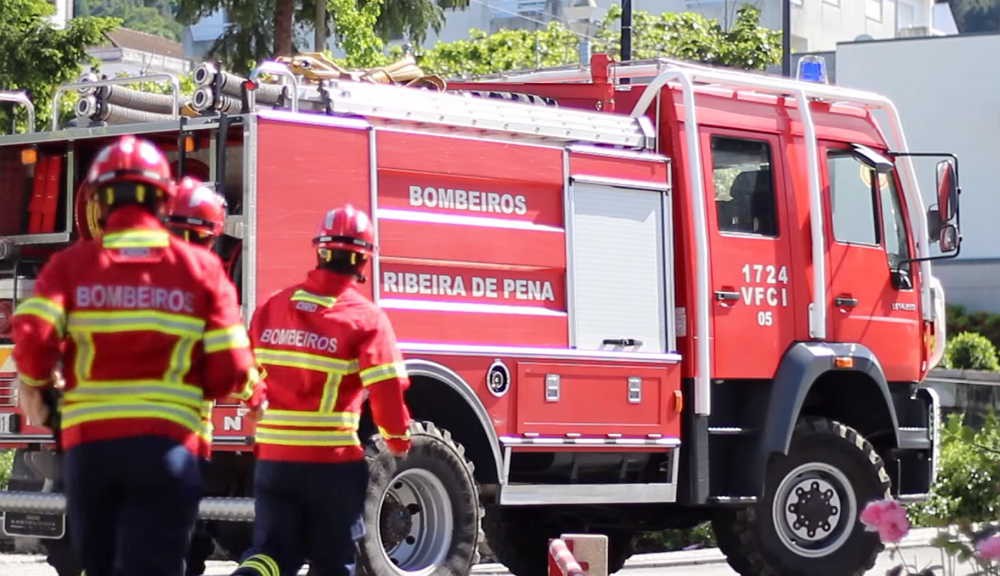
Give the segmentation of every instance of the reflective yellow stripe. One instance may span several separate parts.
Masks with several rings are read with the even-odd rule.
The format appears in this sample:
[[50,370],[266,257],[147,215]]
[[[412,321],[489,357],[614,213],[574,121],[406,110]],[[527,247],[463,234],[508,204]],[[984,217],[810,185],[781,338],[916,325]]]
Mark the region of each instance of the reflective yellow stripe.
[[261,380],[262,377],[259,371],[256,367],[249,367],[247,378],[242,389],[232,394],[232,396],[238,399],[246,401],[252,397],[257,385]]
[[383,381],[396,378],[407,378],[407,372],[404,362],[395,362],[371,367],[361,371],[360,376],[363,385],[368,386]]
[[66,319],[64,307],[60,304],[50,299],[38,296],[34,296],[23,301],[17,308],[15,312],[15,316],[24,315],[29,315],[37,317],[45,321],[54,327],[60,337],[64,334]]
[[157,402],[110,402],[95,402],[74,403],[67,402],[61,407],[63,429],[88,422],[121,419],[147,418],[167,420],[182,426],[197,434],[201,428],[201,420],[197,409]]
[[174,335],[201,338],[206,321],[194,317],[148,309],[141,310],[118,310],[110,312],[98,311],[74,311],[69,314],[68,327],[70,332],[87,332],[98,333],[140,331],[152,331]]
[[260,363],[327,372],[336,372],[342,374],[349,374],[357,371],[357,361],[332,358],[324,356],[295,351],[279,350],[262,348],[258,348],[253,351]]
[[341,375],[334,373],[330,373],[324,383],[324,387],[319,408],[319,413],[329,413],[333,411],[339,392],[339,386],[341,379]]
[[212,400],[201,402],[200,412],[199,412],[202,422],[202,428],[199,434],[206,442],[211,442],[213,438],[214,426],[212,416],[212,411],[215,403]]
[[66,392],[65,396],[68,402],[116,402],[124,400],[133,401],[165,401],[200,409],[203,402],[203,393],[201,388],[180,383],[172,383],[153,380],[134,380],[98,381],[80,380],[75,388]]
[[352,412],[319,413],[303,411],[283,410],[267,410],[259,425],[264,427],[275,426],[314,427],[347,428],[353,430],[358,428],[360,420],[360,415]]
[[262,576],[280,576],[280,571],[275,560],[269,556],[264,554],[256,554],[247,558],[241,563],[241,567],[251,568],[256,571]]
[[175,343],[169,361],[168,368],[163,377],[163,379],[169,382],[181,382],[185,377],[191,368],[192,354],[195,345],[198,340],[194,338],[182,337]]
[[245,328],[242,324],[238,324],[222,329],[205,332],[203,339],[205,353],[213,353],[221,351],[242,348],[246,348],[250,346],[250,341]]
[[40,387],[48,385],[51,381],[51,378],[42,380],[33,378],[23,373],[18,373],[18,378],[25,384],[31,387]]
[[301,301],[313,303],[326,308],[330,308],[335,304],[337,299],[334,297],[318,295],[314,294],[302,289],[297,289],[291,298],[292,301]]
[[103,235],[102,240],[103,247],[110,249],[130,248],[153,247],[165,247],[169,245],[169,235],[167,231],[163,230],[133,229],[110,233]]
[[289,446],[360,446],[360,441],[354,431],[318,431],[308,430],[302,431],[298,430],[276,429],[258,425],[255,435],[256,443]]
[[406,440],[411,438],[409,430],[408,430],[403,434],[399,435],[390,433],[385,429],[379,425],[378,429],[381,436],[386,439],[402,439]]
[[90,375],[94,358],[94,345],[91,332],[73,332],[71,335],[76,345],[74,369],[75,374],[78,381],[82,381],[90,379]]

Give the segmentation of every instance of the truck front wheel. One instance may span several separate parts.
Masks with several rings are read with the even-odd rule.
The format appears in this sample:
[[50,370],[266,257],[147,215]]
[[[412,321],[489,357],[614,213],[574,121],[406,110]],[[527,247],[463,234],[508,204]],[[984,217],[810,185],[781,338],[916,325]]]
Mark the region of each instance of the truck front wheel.
[[377,437],[368,453],[370,480],[364,507],[364,522],[368,532],[360,544],[359,564],[362,573],[374,576],[404,576],[408,575],[433,576],[450,576],[468,573],[478,560],[478,546],[480,539],[481,514],[477,487],[474,480],[472,464],[465,458],[462,446],[454,441],[448,432],[429,422],[413,423],[411,428],[412,448],[405,458],[397,459],[387,452],[381,439]]
[[742,574],[797,576],[859,576],[873,566],[882,546],[876,534],[865,531],[859,520],[860,512],[869,501],[889,497],[890,483],[883,462],[870,443],[855,430],[836,421],[809,417],[798,422],[788,454],[774,457],[767,468],[764,498],[754,506],[718,515],[712,523],[732,567]]

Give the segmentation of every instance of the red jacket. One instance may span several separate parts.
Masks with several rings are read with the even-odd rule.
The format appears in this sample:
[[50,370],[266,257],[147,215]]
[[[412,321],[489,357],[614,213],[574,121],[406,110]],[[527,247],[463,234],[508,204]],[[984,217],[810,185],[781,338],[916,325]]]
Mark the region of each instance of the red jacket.
[[235,291],[218,258],[207,249],[171,237],[156,217],[141,208],[128,206],[111,213],[103,239],[80,241],[52,257],[36,280],[35,295],[19,305],[13,320],[14,358],[23,383],[47,388],[59,363],[67,385],[61,408],[63,445],[67,448],[89,441],[148,435],[172,437],[197,454],[206,455],[207,446],[201,412],[205,401],[234,395],[248,399],[258,379],[246,332],[241,322]]
[[337,462],[362,460],[363,452],[357,433],[361,407],[367,393],[375,422],[386,439],[408,440],[409,414],[402,396],[409,383],[389,320],[382,311],[355,289],[353,278],[323,270],[312,270],[305,282],[277,293],[255,312],[250,332],[258,362],[264,367],[268,408],[255,431],[257,458],[280,461]]

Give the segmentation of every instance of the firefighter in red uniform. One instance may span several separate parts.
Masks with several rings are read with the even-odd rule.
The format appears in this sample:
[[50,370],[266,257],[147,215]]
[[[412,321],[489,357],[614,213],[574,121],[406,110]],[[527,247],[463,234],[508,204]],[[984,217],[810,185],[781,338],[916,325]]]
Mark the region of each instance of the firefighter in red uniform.
[[[213,250],[217,239],[223,230],[227,209],[226,199],[198,178],[185,176],[178,182],[176,195],[169,202],[164,222],[170,231],[184,240]],[[186,568],[187,576],[201,575],[205,569],[205,562],[214,550],[213,533],[215,524],[198,520],[193,533]],[[201,445],[203,451],[200,455],[204,493],[209,496],[226,494],[213,489],[210,465],[213,429],[212,416],[213,400],[208,400],[203,403],[201,412],[203,441]]]
[[374,249],[372,226],[367,216],[349,205],[327,212],[315,241],[318,264],[304,282],[281,291],[256,311],[250,331],[257,359],[265,369],[267,411],[257,425],[255,485],[256,515],[254,546],[235,574],[259,576],[293,576],[308,558],[311,576],[345,576],[352,573],[357,540],[364,532],[361,516],[369,473],[357,432],[363,400],[369,397],[373,418],[391,453],[402,457],[410,448],[409,413],[402,396],[409,383],[388,317],[354,287]]
[[202,448],[200,409],[204,400],[236,394],[249,398],[258,379],[247,335],[241,323],[234,290],[214,253],[171,237],[158,219],[164,204],[175,191],[166,157],[151,143],[128,135],[100,150],[86,178],[87,192],[101,207],[104,229],[101,239],[80,241],[52,257],[37,279],[34,296],[20,304],[14,318],[14,356],[19,372],[21,401],[32,422],[43,422],[48,414],[42,396],[60,362],[66,388],[60,408],[68,514],[74,539],[87,576],[181,576],[200,494],[197,455]]
[[212,249],[215,241],[223,230],[227,209],[225,198],[217,193],[208,185],[194,177],[184,176],[177,185],[177,193],[168,206],[168,211],[165,222],[170,231],[184,240]]

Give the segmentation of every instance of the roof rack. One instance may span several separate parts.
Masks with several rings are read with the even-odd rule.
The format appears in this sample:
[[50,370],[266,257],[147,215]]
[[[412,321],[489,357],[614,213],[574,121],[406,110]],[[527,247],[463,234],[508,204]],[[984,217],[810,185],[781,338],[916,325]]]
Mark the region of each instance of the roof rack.
[[[545,106],[471,95],[441,92],[390,85],[338,80],[324,81],[316,90],[324,100],[327,113],[350,114],[405,123],[492,132],[550,142],[588,142],[641,150],[655,149],[655,131],[646,117],[632,117]],[[251,74],[252,83],[262,73],[291,77],[291,73],[281,63],[265,62]],[[306,88],[292,84],[292,90],[300,96],[292,101],[300,101]]]
[[26,132],[30,133],[35,131],[35,110],[33,104],[24,91],[0,91],[0,102],[8,102],[21,105],[26,109],[28,117]]

